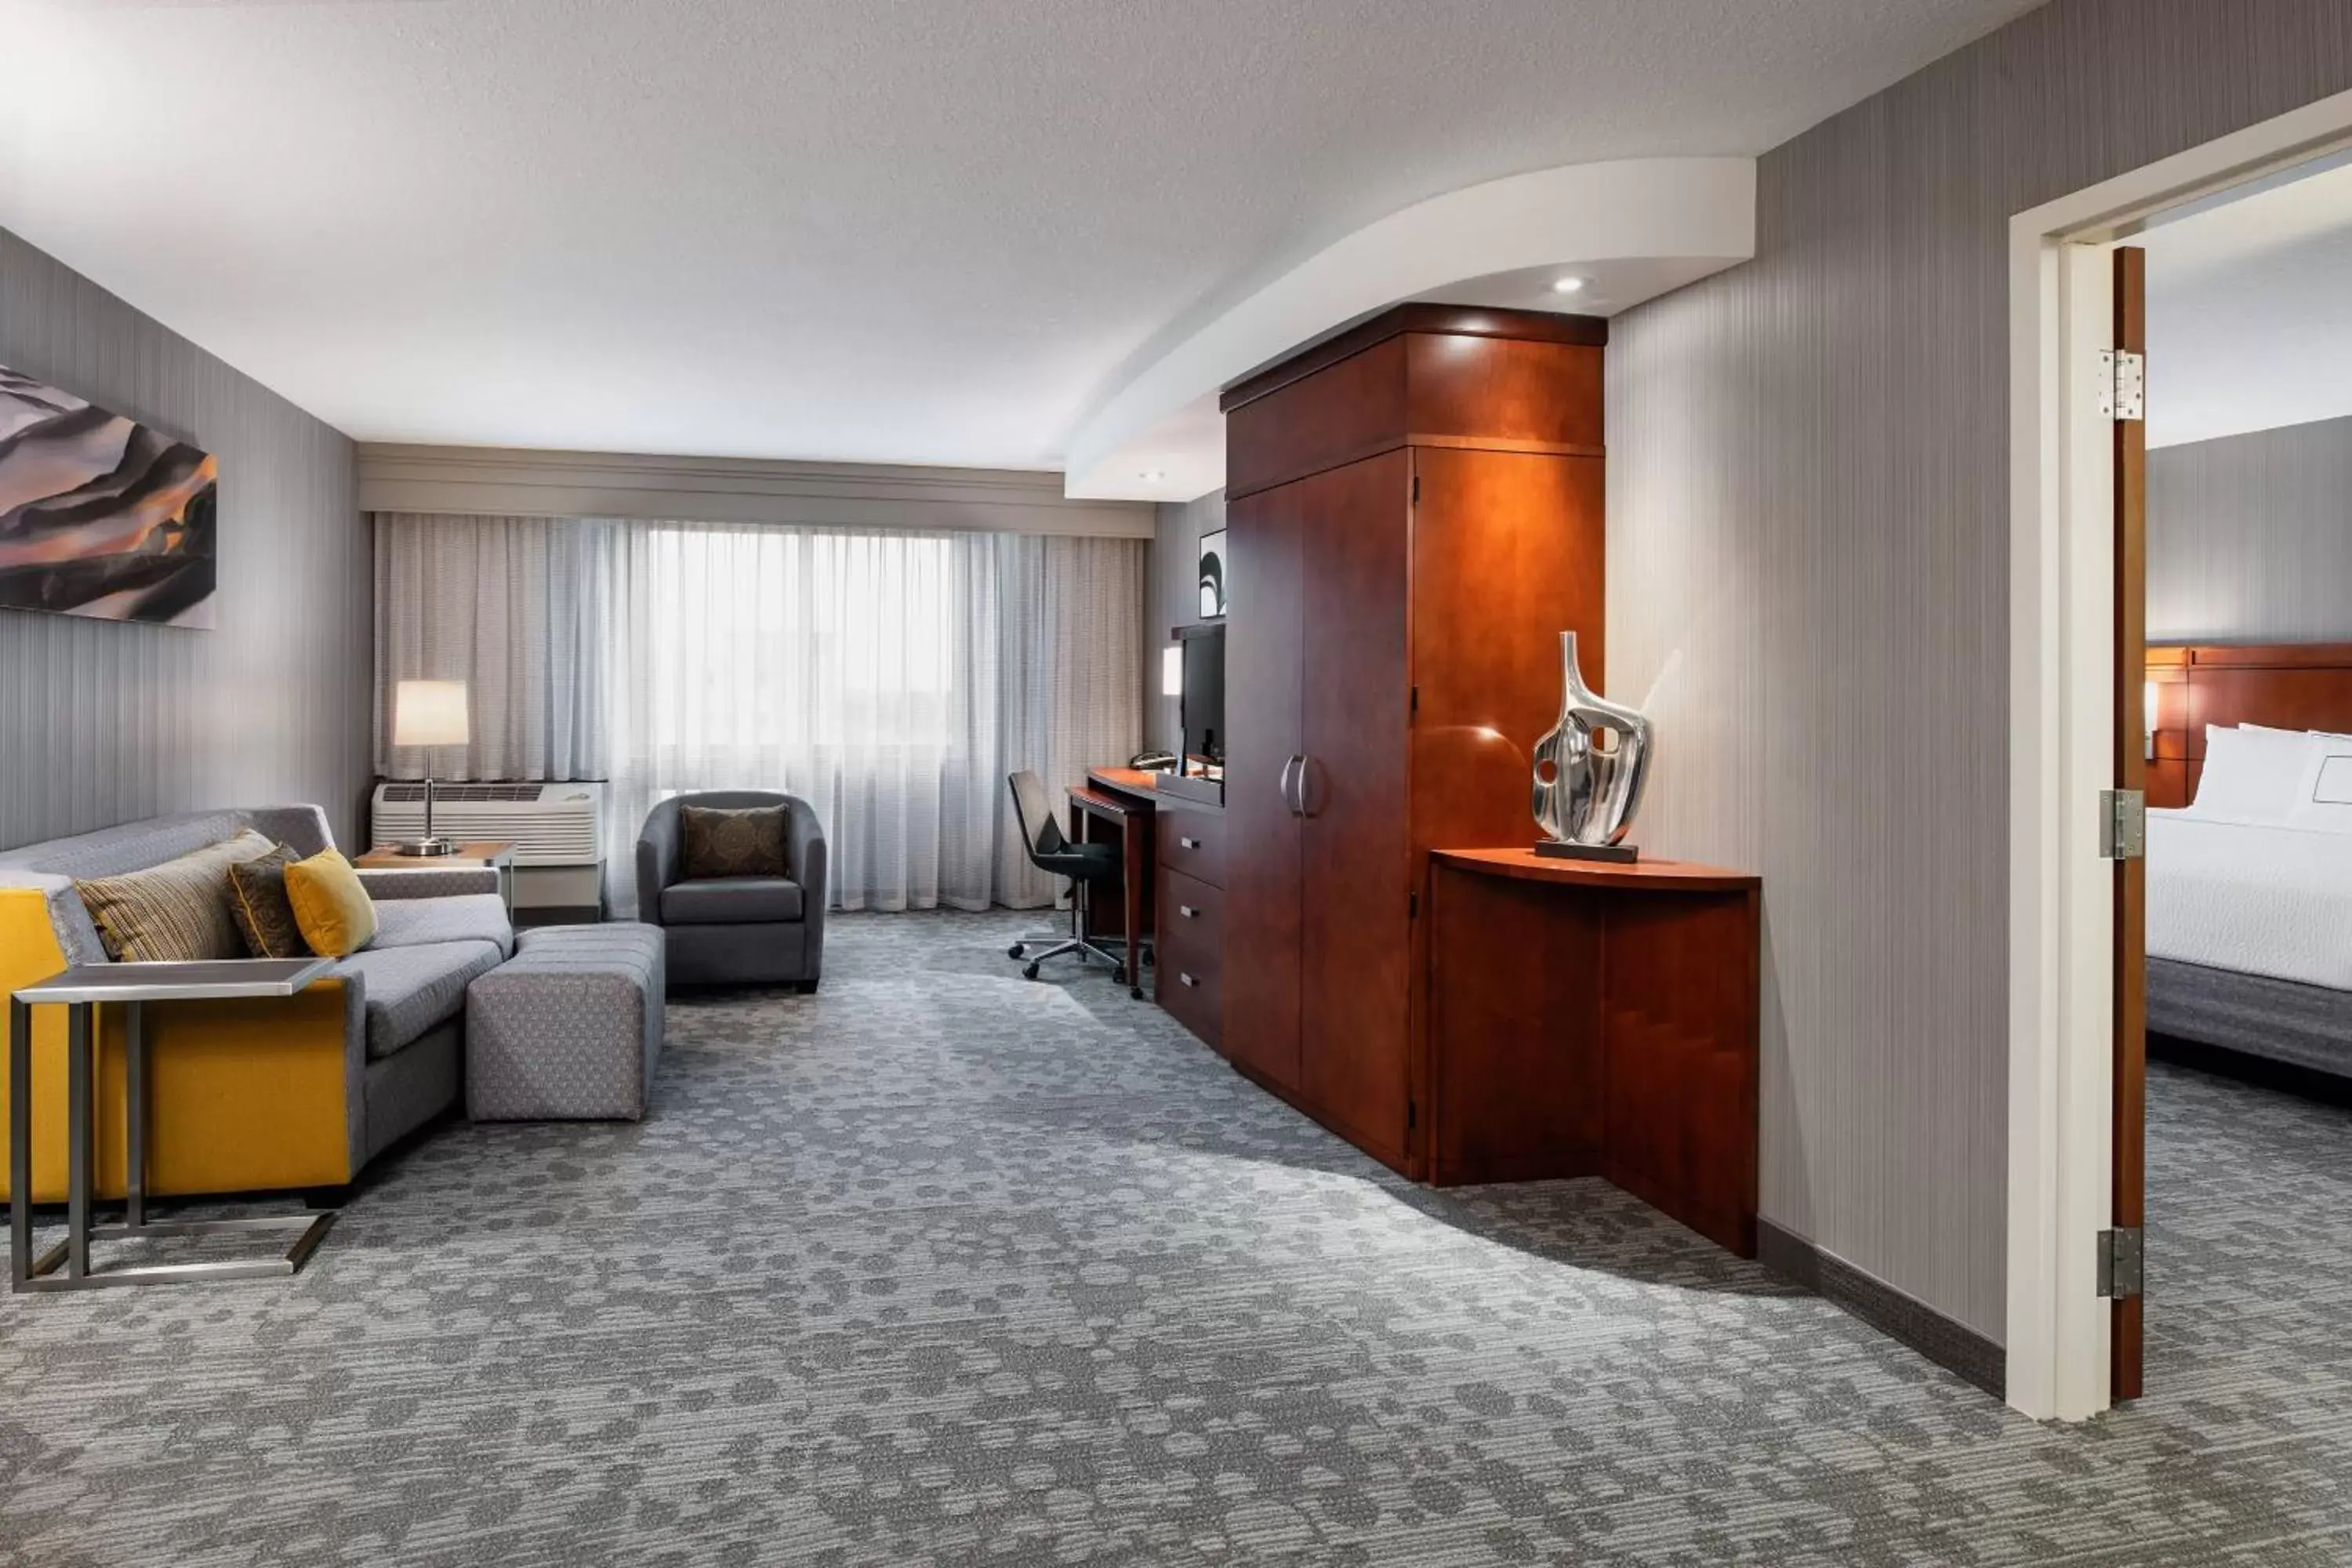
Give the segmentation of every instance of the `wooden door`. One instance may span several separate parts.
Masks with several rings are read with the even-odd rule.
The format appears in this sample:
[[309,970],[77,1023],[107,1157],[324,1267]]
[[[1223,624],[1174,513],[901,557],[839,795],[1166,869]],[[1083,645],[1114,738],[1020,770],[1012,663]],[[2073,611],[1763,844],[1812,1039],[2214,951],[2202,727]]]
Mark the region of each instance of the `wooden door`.
[[1227,517],[1228,614],[1225,684],[1226,753],[1222,1051],[1234,1063],[1288,1090],[1299,1082],[1301,937],[1301,820],[1293,810],[1288,788],[1302,751],[1302,542],[1295,484],[1234,500]]
[[[2122,859],[2115,868],[2115,999],[2112,1226],[2140,1231],[2145,1216],[2146,953],[2146,863],[2140,859]],[[2137,417],[2119,417],[2114,426],[2116,616],[2115,674],[2115,783],[2118,790],[2145,790],[2145,744],[2146,458],[2145,424]],[[2145,251],[2125,247],[2115,253],[2114,341],[2117,353],[2146,353]],[[2111,1398],[2134,1399],[2142,1393],[2143,1302],[2136,1295],[2112,1303]]]
[[1305,820],[1301,860],[1301,1090],[1304,1100],[1369,1151],[1401,1166],[1406,1162],[1410,978],[1408,731],[1410,691],[1408,634],[1412,466],[1410,450],[1402,448],[1286,486],[1297,496],[1304,550],[1303,749],[1307,759],[1299,795]]

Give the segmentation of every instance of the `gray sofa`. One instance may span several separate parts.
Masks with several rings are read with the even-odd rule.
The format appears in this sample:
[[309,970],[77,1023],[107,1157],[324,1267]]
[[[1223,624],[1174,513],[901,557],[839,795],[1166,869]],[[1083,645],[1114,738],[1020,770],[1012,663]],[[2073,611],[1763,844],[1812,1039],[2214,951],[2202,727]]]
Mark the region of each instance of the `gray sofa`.
[[[665,931],[667,980],[674,984],[795,983],[803,992],[814,992],[821,979],[824,918],[828,892],[826,846],[817,816],[808,803],[787,794],[756,791],[717,791],[676,795],[655,805],[635,846],[639,921]],[[685,879],[680,810],[689,805],[727,810],[782,805],[787,809],[785,878]]]
[[[494,870],[436,869],[361,875],[377,906],[379,931],[368,946],[336,964],[342,997],[342,1180],[348,1180],[384,1149],[457,1103],[463,1095],[462,1029],[467,984],[513,953],[515,938]],[[108,963],[108,954],[74,887],[74,881],[142,869],[230,837],[248,826],[308,857],[333,845],[324,813],[313,805],[225,810],[165,816],[0,852],[0,890],[35,890],[45,902],[55,953],[72,964]]]

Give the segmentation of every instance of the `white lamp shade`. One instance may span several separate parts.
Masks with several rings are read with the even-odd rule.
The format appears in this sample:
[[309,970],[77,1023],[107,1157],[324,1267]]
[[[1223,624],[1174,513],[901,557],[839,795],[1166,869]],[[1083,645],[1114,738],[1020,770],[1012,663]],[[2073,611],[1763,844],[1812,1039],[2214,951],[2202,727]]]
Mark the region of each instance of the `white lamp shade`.
[[436,680],[402,680],[396,684],[393,744],[422,747],[462,745],[469,742],[467,685],[463,681]]
[[1164,697],[1181,697],[1183,689],[1183,659],[1181,645],[1169,645],[1163,648],[1161,691]]

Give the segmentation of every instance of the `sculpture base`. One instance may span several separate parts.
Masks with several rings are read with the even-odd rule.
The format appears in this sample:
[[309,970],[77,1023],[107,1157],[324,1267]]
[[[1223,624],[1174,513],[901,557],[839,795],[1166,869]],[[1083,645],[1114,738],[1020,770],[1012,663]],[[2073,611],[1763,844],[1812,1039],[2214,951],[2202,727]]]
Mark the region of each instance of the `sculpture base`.
[[1630,844],[1592,845],[1546,838],[1534,846],[1534,854],[1543,858],[1581,859],[1622,864],[1637,862],[1639,855],[1638,846]]

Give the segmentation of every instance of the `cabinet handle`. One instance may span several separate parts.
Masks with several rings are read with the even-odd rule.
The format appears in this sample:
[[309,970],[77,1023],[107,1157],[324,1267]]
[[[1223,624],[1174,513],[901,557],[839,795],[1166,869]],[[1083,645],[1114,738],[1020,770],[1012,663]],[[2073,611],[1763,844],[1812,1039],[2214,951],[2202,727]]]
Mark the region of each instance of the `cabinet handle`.
[[1199,912],[1194,907],[1180,903],[1178,907],[1180,915],[1183,918],[1188,919],[1197,918]]
[[1198,984],[1195,978],[1188,973],[1180,972],[1178,977],[1180,984],[1189,988],[1196,987]]
[[1179,846],[1186,849],[1198,849],[1201,846],[1199,841],[1193,838],[1179,835]]
[[1286,760],[1279,780],[1279,786],[1284,803],[1294,816],[1304,815],[1303,787],[1306,759],[1304,755],[1294,753]]

